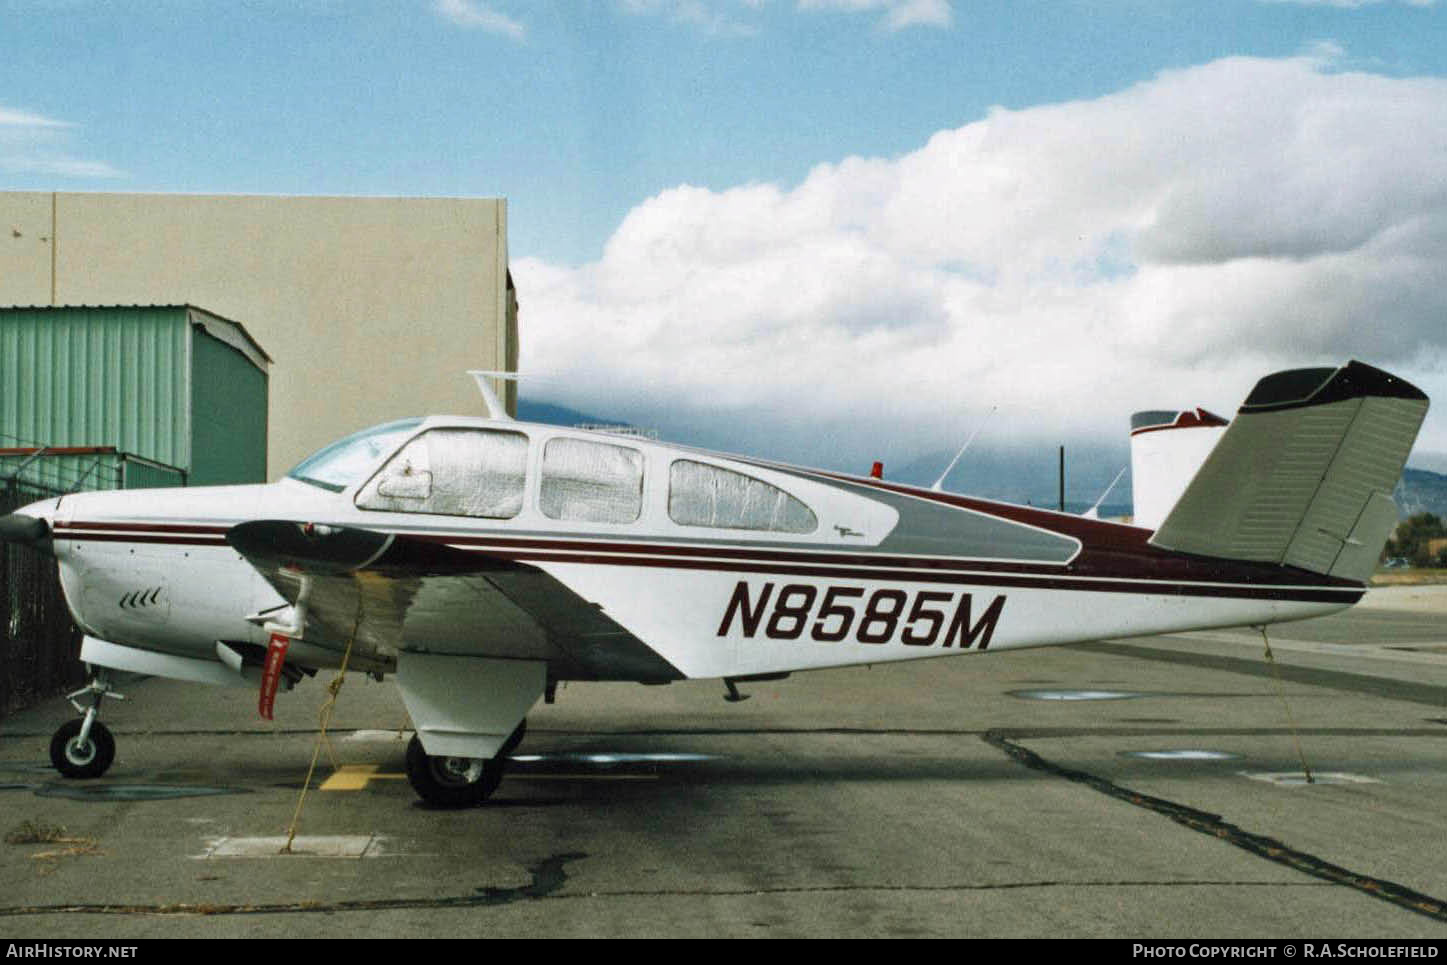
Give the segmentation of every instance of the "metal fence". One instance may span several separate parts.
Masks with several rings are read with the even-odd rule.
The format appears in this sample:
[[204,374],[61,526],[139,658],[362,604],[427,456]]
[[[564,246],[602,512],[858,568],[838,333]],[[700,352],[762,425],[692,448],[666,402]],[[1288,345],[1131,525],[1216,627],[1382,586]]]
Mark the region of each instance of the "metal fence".
[[[79,660],[81,634],[71,621],[61,590],[55,560],[28,547],[0,543],[0,717],[84,684],[84,669]],[[108,446],[49,446],[0,434],[0,516],[36,501],[79,491],[184,486],[188,483],[187,471]]]
[[[81,634],[72,622],[61,592],[55,559],[28,547],[0,543],[0,629],[0,718],[84,683],[84,669],[79,660]],[[40,499],[56,496],[61,492],[32,483],[12,479],[0,481],[0,516]]]
[[[62,447],[29,445],[0,447],[0,486],[8,480],[57,493],[119,489],[163,488],[187,485],[189,475],[184,469],[162,463],[108,446]],[[0,437],[0,441],[13,441],[13,437]]]

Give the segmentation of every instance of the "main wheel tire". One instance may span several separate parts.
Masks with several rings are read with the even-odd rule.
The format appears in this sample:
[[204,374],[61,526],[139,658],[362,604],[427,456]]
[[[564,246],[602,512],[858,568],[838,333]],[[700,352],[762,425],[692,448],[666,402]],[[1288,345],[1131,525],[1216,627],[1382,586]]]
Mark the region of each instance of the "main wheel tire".
[[87,741],[83,745],[78,739],[83,723],[82,719],[73,719],[62,725],[54,734],[50,746],[50,755],[53,766],[66,778],[83,779],[100,777],[108,770],[114,760],[115,748],[114,738],[106,726],[98,720],[93,721]]
[[503,766],[500,758],[489,759],[433,756],[426,754],[418,737],[414,735],[408,746],[406,757],[406,767],[409,781],[416,792],[427,803],[443,807],[456,808],[475,806],[483,802],[494,792],[501,782]]

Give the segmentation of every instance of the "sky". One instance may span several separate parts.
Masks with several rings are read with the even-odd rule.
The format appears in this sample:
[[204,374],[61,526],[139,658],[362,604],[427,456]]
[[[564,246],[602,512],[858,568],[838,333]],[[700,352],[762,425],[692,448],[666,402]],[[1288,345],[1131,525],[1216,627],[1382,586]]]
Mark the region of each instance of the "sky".
[[[656,427],[666,438],[840,469],[952,450],[978,428],[982,446],[1123,441],[1131,411],[1201,405],[1229,416],[1262,374],[1360,358],[1447,399],[1447,6],[1428,0],[294,0],[0,0],[0,189],[507,197],[510,263],[519,288],[523,395]],[[1447,416],[1430,413],[1413,463],[1446,471]]]

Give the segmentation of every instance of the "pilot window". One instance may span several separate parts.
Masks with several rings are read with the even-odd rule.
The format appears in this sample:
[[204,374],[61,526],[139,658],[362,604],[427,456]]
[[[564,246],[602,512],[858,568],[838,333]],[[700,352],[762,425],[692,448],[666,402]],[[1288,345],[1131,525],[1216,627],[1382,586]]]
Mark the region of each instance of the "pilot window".
[[676,460],[670,467],[669,513],[671,519],[680,525],[808,534],[817,528],[817,517],[807,506],[781,489],[754,478],[714,466],[687,460]]
[[528,436],[518,432],[470,429],[432,429],[405,445],[359,493],[356,505],[367,510],[510,519],[521,511],[525,485]]
[[539,499],[540,510],[551,519],[586,522],[627,523],[636,521],[641,513],[643,477],[643,455],[633,448],[586,440],[556,438],[549,441],[544,448]]
[[290,478],[334,492],[339,492],[356,483],[420,424],[422,420],[414,418],[372,427],[344,438],[315,453],[299,464],[288,474]]

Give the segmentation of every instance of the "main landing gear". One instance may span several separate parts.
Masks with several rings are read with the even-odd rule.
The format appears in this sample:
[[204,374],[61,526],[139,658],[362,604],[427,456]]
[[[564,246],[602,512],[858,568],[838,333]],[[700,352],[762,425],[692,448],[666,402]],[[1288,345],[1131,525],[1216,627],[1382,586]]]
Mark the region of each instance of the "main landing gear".
[[[79,719],[67,721],[53,735],[50,746],[51,763],[64,777],[80,779],[101,777],[113,763],[115,752],[115,740],[108,728],[98,720],[101,701],[108,695],[118,700],[124,697],[113,692],[108,671],[101,669],[86,687],[68,696],[72,704],[83,716]],[[77,698],[90,694],[90,707],[83,707]]]
[[427,755],[415,733],[408,746],[406,757],[406,768],[409,781],[416,792],[427,803],[440,807],[457,808],[475,806],[487,799],[498,787],[503,777],[507,758],[523,739],[526,729],[525,719],[516,728],[491,759],[477,758],[434,756]]

